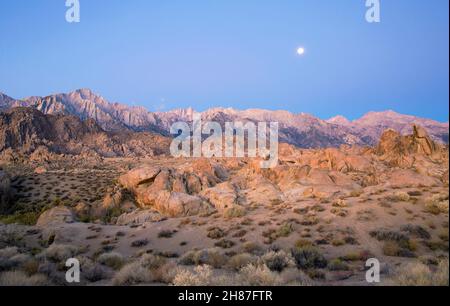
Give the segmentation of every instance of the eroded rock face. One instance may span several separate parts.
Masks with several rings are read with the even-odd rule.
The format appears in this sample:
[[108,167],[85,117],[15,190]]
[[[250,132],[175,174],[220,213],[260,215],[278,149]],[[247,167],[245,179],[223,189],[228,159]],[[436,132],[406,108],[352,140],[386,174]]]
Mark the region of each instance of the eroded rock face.
[[407,187],[426,187],[439,186],[443,184],[439,179],[428,176],[422,175],[413,170],[409,169],[399,169],[395,170],[389,175],[388,184],[394,187],[400,188]]

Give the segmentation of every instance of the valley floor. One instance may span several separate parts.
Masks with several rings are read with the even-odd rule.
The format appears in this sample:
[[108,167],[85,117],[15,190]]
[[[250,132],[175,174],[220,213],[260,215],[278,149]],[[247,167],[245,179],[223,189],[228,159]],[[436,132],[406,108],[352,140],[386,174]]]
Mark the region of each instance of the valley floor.
[[[138,284],[185,285],[369,285],[366,280],[366,259],[375,258],[381,263],[381,285],[404,284],[415,281],[427,284],[448,284],[448,186],[390,187],[386,185],[369,186],[334,196],[286,196],[272,199],[265,185],[244,186],[239,192],[238,201],[245,211],[233,214],[213,211],[191,215],[170,217],[151,209],[140,209],[132,194],[122,194],[120,211],[110,210],[83,216],[83,209],[112,205],[118,178],[137,166],[181,168],[190,161],[169,159],[106,159],[97,163],[50,163],[43,169],[34,170],[25,166],[12,169],[11,189],[15,195],[14,210],[21,212],[3,218],[0,229],[0,285],[65,284],[65,260],[74,256],[81,262],[82,285],[134,285]],[[229,177],[242,176],[241,168],[229,169]],[[447,205],[447,210],[429,206],[433,203]],[[37,225],[21,225],[16,223],[34,224],[37,220]]]

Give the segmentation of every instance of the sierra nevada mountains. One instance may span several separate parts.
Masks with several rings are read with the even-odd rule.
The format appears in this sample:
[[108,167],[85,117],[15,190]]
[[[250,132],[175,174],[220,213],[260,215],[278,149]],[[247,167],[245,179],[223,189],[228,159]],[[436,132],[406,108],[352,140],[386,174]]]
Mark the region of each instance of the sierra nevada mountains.
[[[202,113],[203,120],[216,121],[223,124],[228,121],[279,122],[280,141],[289,143],[304,148],[336,147],[344,144],[355,145],[373,145],[377,143],[382,133],[387,129],[391,128],[403,134],[412,133],[412,124],[417,124],[423,126],[434,140],[443,143],[448,143],[449,124],[412,116],[399,114],[393,111],[379,112],[372,112],[355,121],[350,121],[342,116],[338,116],[326,121],[304,113],[296,114],[285,111],[274,111],[255,109],[241,111],[229,108],[213,108]],[[78,117],[83,120],[93,119],[106,131],[115,132],[123,130],[130,130],[140,132],[156,132],[168,136],[171,124],[177,121],[191,121],[194,109],[180,109],[167,112],[150,112],[142,107],[132,107],[124,104],[112,103],[88,89],[81,89],[69,93],[57,94],[44,97],[30,97],[22,100],[18,100],[0,93],[0,111],[6,111],[16,107],[29,107],[51,115],[70,115]]]

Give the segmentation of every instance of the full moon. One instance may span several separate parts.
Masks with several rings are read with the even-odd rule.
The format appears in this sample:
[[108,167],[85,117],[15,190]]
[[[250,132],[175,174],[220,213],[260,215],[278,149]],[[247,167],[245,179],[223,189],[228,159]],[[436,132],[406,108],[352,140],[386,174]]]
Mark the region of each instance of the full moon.
[[300,47],[297,49],[297,54],[300,55],[304,55],[306,50],[304,49],[306,48]]

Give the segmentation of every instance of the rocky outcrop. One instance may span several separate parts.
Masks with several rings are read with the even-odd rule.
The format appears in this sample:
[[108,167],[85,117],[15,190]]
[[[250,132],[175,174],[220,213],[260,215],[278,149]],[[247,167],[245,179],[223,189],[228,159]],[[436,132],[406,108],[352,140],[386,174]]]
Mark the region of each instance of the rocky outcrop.
[[443,148],[429,137],[426,131],[421,126],[413,125],[413,135],[404,136],[393,130],[388,130],[384,132],[376,149],[376,154],[380,156],[380,159],[386,162],[391,166],[408,167],[413,167],[417,159],[417,156],[427,157],[431,160],[436,161],[441,160],[443,156]]
[[143,208],[152,208],[165,215],[172,216],[182,216],[195,215],[209,212],[211,208],[210,204],[205,197],[200,196],[201,192],[215,186],[223,180],[227,175],[226,170],[218,164],[215,164],[205,159],[200,159],[192,163],[188,163],[181,167],[177,168],[154,166],[147,166],[132,170],[119,178],[119,183],[134,193],[137,203]]
[[122,215],[118,217],[116,224],[120,226],[126,226],[141,225],[148,222],[158,222],[162,221],[166,218],[165,217],[157,211],[148,209],[144,210],[135,210],[129,213],[122,214]]

